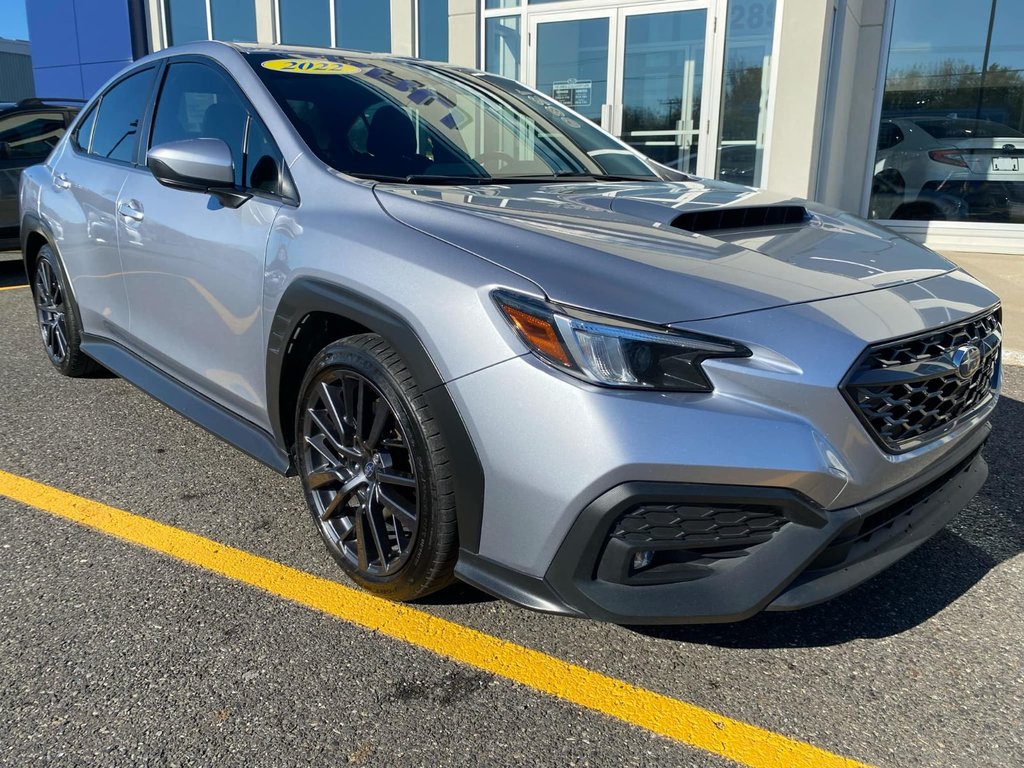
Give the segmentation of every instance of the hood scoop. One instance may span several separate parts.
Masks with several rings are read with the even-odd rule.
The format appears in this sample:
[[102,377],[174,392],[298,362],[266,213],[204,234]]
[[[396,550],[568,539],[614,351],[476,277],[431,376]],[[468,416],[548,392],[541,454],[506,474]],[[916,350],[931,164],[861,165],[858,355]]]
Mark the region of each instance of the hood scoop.
[[672,227],[696,233],[724,230],[747,229],[800,224],[810,219],[806,207],[798,205],[781,205],[779,206],[725,207],[712,208],[682,213],[670,222]]

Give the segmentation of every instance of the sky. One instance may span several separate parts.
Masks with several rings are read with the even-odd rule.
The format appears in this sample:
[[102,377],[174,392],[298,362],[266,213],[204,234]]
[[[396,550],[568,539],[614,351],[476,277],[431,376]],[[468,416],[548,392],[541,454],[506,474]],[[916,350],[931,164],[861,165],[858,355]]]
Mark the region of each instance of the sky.
[[0,0],[0,37],[19,39],[28,39],[28,30],[26,18],[25,4],[26,0]]

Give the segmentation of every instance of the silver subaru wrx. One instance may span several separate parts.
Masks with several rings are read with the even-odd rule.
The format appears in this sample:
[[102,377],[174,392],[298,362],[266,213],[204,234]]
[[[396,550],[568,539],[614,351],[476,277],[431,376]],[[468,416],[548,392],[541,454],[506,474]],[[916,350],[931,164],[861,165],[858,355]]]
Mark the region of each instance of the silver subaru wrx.
[[905,555],[944,526],[977,492],[988,472],[981,453],[1000,384],[1000,308],[993,292],[937,254],[845,213],[758,190],[689,177],[653,163],[548,97],[504,78],[452,66],[332,50],[197,43],[160,52],[136,62],[100,90],[45,164],[25,171],[20,192],[22,244],[45,349],[56,369],[73,377],[108,368],[272,468],[300,475],[311,515],[330,553],[354,582],[386,598],[411,601],[457,578],[532,609],[627,623],[726,621],[814,604],[846,591]]

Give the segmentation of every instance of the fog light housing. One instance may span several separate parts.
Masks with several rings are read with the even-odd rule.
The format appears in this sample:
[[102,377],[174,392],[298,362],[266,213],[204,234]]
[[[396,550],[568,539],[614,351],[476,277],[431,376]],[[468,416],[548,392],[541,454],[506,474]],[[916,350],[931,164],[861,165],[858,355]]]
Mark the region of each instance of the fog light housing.
[[654,550],[642,550],[634,553],[632,560],[632,568],[633,572],[640,571],[650,566],[654,559]]

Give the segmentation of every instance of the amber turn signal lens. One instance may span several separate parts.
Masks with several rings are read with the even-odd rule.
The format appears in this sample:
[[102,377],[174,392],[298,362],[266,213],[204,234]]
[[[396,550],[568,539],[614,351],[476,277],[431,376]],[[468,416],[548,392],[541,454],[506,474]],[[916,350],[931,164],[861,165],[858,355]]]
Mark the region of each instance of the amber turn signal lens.
[[538,352],[546,357],[567,367],[573,367],[554,326],[546,319],[532,315],[515,307],[504,304],[500,304],[501,308],[523,339]]

